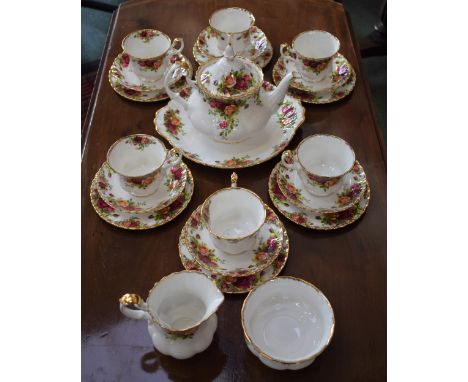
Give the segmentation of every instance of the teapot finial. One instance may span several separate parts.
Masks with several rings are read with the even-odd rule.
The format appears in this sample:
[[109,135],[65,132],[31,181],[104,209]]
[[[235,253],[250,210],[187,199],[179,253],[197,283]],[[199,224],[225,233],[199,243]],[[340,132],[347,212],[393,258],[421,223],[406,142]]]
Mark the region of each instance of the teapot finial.
[[224,52],[223,56],[229,60],[230,61],[232,61],[234,59],[235,55],[235,53],[231,44],[230,42],[226,47],[224,51]]

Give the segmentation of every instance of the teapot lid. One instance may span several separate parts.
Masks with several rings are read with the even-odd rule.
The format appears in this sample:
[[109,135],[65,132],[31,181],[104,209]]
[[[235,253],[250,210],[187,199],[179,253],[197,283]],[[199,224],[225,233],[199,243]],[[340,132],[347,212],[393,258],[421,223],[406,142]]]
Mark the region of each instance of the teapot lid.
[[249,97],[256,93],[260,88],[263,81],[263,72],[255,63],[243,57],[235,55],[231,44],[228,44],[224,52],[223,57],[214,59],[199,67],[196,74],[197,85],[203,92],[208,97],[230,101],[242,99]]

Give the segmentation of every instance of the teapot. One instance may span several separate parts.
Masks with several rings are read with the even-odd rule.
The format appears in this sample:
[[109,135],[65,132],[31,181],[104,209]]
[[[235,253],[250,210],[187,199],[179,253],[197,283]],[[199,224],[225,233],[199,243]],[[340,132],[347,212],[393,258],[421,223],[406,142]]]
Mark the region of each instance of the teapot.
[[[239,143],[258,133],[264,128],[271,117],[275,115],[284,99],[290,83],[293,77],[293,73],[288,73],[276,87],[269,83],[263,81],[263,73],[260,67],[248,59],[234,54],[233,47],[229,44],[226,48],[222,57],[213,59],[198,68],[194,80],[187,78],[187,71],[177,62],[169,69],[165,77],[165,90],[169,97],[180,104],[187,114],[194,128],[216,141],[226,143]],[[186,76],[187,87],[178,92],[173,91],[170,87],[171,82],[181,74]]]

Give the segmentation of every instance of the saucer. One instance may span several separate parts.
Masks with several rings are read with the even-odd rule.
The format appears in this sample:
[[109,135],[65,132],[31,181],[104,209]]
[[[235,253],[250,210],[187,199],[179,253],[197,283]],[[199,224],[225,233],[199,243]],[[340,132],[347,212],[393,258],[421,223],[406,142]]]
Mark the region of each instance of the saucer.
[[305,111],[299,100],[290,96],[286,96],[285,100],[278,110],[277,114],[271,118],[262,132],[240,143],[228,143],[216,142],[194,128],[184,109],[176,101],[171,101],[156,112],[154,121],[157,132],[169,142],[172,146],[180,149],[185,157],[197,163],[211,167],[231,169],[249,167],[262,163],[279,154],[290,142],[299,126],[303,123],[305,116]]
[[[349,63],[350,73],[346,82],[338,84],[338,86],[319,91],[315,91],[302,90],[296,87],[303,87],[297,79],[295,79],[291,82],[296,86],[295,88],[292,84],[289,88],[289,93],[307,103],[318,104],[325,104],[335,102],[342,99],[352,92],[355,86],[356,80],[356,73]],[[272,76],[275,84],[278,84],[286,74],[285,68],[281,69],[279,65],[281,58],[275,63]],[[337,77],[341,79],[341,76]]]
[[246,293],[257,286],[270,279],[277,276],[281,272],[285,265],[289,254],[289,239],[286,231],[283,225],[283,245],[279,254],[275,261],[269,266],[257,273],[247,276],[234,277],[212,274],[208,271],[200,267],[193,259],[187,247],[186,241],[187,239],[186,227],[184,227],[179,238],[179,255],[183,265],[186,270],[196,270],[204,273],[212,278],[223,293],[235,294],[242,293]]
[[153,194],[146,196],[136,196],[131,194],[122,188],[119,175],[111,169],[111,168],[105,161],[98,172],[98,191],[101,198],[108,204],[115,209],[120,211],[132,213],[145,213],[159,210],[169,205],[175,201],[183,191],[185,187],[187,176],[187,169],[186,165],[182,163],[171,167],[166,170],[162,179],[159,179],[160,184],[157,190]]
[[[264,68],[271,60],[273,56],[273,48],[271,43],[267,38],[267,44],[264,50],[253,62],[259,66],[260,68]],[[213,58],[205,54],[199,49],[196,43],[195,43],[192,50],[194,58],[200,66],[209,61],[209,60]]]
[[287,168],[280,164],[278,168],[277,180],[280,190],[288,199],[291,203],[304,210],[323,213],[326,212],[338,212],[347,209],[361,199],[366,187],[366,174],[357,160],[351,171],[344,175],[342,179],[342,185],[337,191],[325,196],[315,196],[307,191],[297,170],[293,168]]
[[212,274],[235,277],[252,275],[264,269],[272,264],[279,254],[283,243],[283,227],[278,217],[270,208],[265,205],[268,211],[266,220],[258,232],[258,237],[254,248],[235,255],[231,255],[224,252],[214,246],[212,240],[211,236],[201,214],[201,205],[194,211],[186,224],[186,241],[187,248],[193,259],[198,265]]
[[366,191],[358,203],[343,211],[330,213],[319,213],[303,210],[290,203],[279,187],[277,181],[277,175],[280,164],[279,162],[274,168],[270,174],[268,188],[270,198],[280,213],[293,222],[305,227],[318,230],[332,230],[344,227],[354,222],[360,218],[368,207],[370,196],[370,188],[368,182],[366,186]]
[[[218,48],[218,43],[219,33],[209,26],[200,32],[195,43],[199,51],[210,59],[222,57],[224,52]],[[251,37],[252,46],[248,51],[236,52],[235,53],[248,59],[253,61],[261,55],[266,50],[268,42],[266,35],[260,28],[253,26],[247,33],[249,33]]]
[[194,187],[194,181],[190,171],[187,167],[187,181],[184,191],[173,203],[161,210],[156,211],[143,214],[135,214],[118,211],[101,199],[98,192],[98,172],[96,175],[90,187],[90,196],[93,207],[99,216],[108,223],[117,227],[132,230],[142,230],[154,228],[160,226],[169,222],[176,218],[187,206],[191,199]]
[[[297,89],[313,93],[328,92],[335,88],[344,85],[350,77],[352,69],[350,64],[346,58],[341,54],[337,54],[333,59],[332,65],[333,67],[331,74],[318,82],[313,82],[300,75],[300,74],[292,80],[290,86]],[[274,72],[278,76],[284,77],[286,73],[290,72],[297,71],[293,59],[290,57],[280,57],[274,67]]]
[[[140,102],[153,102],[169,98],[165,92],[164,85],[164,77],[155,82],[150,85],[141,80],[133,71],[131,67],[122,56],[124,55],[121,52],[115,59],[109,71],[108,76],[109,82],[112,88],[121,96],[128,99]],[[182,61],[191,76],[193,71],[190,61],[183,54],[176,54],[171,57],[171,62]],[[175,83],[173,87],[179,88],[186,81],[182,80]]]

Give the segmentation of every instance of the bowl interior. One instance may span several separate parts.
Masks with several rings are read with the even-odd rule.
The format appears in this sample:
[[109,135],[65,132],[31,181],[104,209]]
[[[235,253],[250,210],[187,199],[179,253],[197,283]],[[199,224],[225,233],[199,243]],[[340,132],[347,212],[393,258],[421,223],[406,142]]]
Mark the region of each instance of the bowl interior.
[[107,159],[110,166],[120,174],[131,177],[135,177],[147,175],[154,171],[162,165],[166,156],[166,151],[164,146],[159,140],[154,137],[145,135],[136,135],[123,138],[110,148]]
[[332,56],[338,52],[340,44],[337,38],[328,32],[322,31],[308,31],[297,36],[293,43],[293,48],[301,55],[308,58],[317,59],[327,58]]
[[237,8],[227,8],[216,11],[211,17],[209,22],[212,27],[221,32],[228,33],[238,33],[243,32],[249,29],[254,24],[254,20],[253,15],[249,12],[245,10]]
[[165,53],[170,48],[171,42],[168,36],[163,33],[156,30],[143,30],[139,31],[133,32],[126,36],[122,44],[124,51],[135,58],[144,59],[155,58]]
[[240,188],[227,188],[219,191],[211,196],[208,201],[208,217],[210,230],[216,235],[224,238],[231,239],[248,236],[253,233],[261,227],[265,220],[266,211],[259,197],[247,190]]
[[260,350],[274,359],[286,362],[295,362],[309,358],[320,352],[326,346],[333,332],[334,322],[333,312],[328,302],[323,294],[311,285],[296,279],[279,277],[262,285],[252,292],[247,301],[242,317],[246,331],[251,340]]
[[310,173],[315,175],[327,177],[334,177],[343,175],[351,169],[355,161],[355,155],[353,150],[347,142],[340,138],[327,135],[314,135],[303,141],[298,148],[297,153],[300,164]]
[[169,328],[173,330],[183,330],[197,325],[213,314],[224,300],[224,296],[214,284],[214,283],[201,273],[195,272],[188,272],[182,271],[171,275],[161,280],[151,292],[147,301],[150,312]]

